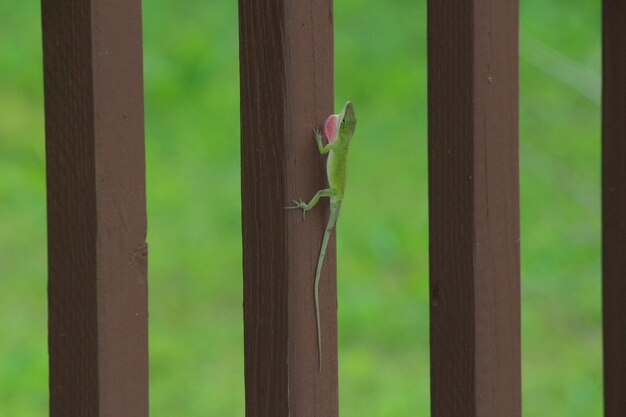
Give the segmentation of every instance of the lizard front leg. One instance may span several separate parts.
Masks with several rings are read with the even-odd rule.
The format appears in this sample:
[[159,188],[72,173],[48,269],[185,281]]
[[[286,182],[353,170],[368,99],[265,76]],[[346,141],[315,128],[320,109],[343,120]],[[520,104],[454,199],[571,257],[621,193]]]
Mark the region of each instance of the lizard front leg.
[[323,145],[323,144],[322,140],[323,136],[320,130],[316,128],[313,131],[319,152],[323,155],[329,152],[334,148],[337,142],[333,141],[329,142],[327,145]]

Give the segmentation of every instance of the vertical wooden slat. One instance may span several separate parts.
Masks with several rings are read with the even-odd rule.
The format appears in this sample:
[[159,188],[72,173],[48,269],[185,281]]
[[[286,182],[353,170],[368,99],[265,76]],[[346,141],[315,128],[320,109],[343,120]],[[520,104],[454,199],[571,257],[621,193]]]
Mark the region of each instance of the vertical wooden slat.
[[603,100],[602,137],[602,200],[603,298],[604,377],[605,417],[622,417],[626,415],[626,3],[621,0],[603,0]]
[[64,1],[42,0],[45,97],[48,218],[50,401],[50,415],[54,417],[141,417],[148,416],[146,233],[141,22],[141,0],[72,0]]
[[431,396],[433,417],[521,417],[518,153],[518,0],[429,0],[428,11],[429,107],[429,153],[431,332]]
[[241,98],[241,137],[245,355],[246,412],[249,417],[326,416],[338,415],[335,256],[334,238],[330,242],[320,286],[323,356],[322,372],[318,373],[313,287],[315,264],[328,214],[328,204],[320,204],[303,222],[300,212],[283,210],[295,198],[307,199],[325,186],[324,159],[317,151],[311,132],[333,111],[333,65],[332,0],[275,0],[261,1],[239,0]]

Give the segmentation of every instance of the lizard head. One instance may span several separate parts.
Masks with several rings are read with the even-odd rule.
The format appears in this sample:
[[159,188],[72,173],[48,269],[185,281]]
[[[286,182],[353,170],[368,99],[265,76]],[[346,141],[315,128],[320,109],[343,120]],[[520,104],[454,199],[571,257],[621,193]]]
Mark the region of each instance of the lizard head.
[[339,138],[350,140],[355,129],[356,121],[353,104],[349,100],[339,114],[330,115],[326,121],[324,129],[328,141],[331,142]]
[[341,111],[338,115],[337,119],[339,131],[339,137],[344,138],[350,140],[355,130],[356,122],[356,118],[353,105],[351,101],[347,101]]

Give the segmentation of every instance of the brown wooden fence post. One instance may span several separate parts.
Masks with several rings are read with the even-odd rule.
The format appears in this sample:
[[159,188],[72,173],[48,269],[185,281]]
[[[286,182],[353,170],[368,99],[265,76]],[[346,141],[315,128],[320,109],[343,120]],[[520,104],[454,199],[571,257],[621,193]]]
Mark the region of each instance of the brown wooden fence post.
[[72,0],[64,1],[42,0],[46,130],[49,293],[50,416],[55,417],[146,417],[148,413],[148,392],[145,181],[143,113],[141,14],[140,0]]
[[333,49],[331,0],[275,0],[261,1],[239,0],[241,96],[241,124],[245,355],[246,412],[249,417],[334,416],[338,415],[335,258],[334,237],[331,241],[320,285],[323,347],[323,371],[318,373],[313,289],[314,269],[328,213],[327,204],[321,204],[303,221],[300,212],[283,210],[295,198],[307,199],[325,185],[324,160],[319,154],[312,136],[312,128],[320,126],[333,109]]
[[602,207],[603,291],[604,380],[605,417],[622,417],[626,415],[626,213],[626,29],[626,3],[620,0],[603,0],[603,77],[602,170]]
[[428,7],[429,112],[430,277],[431,293],[431,396],[433,417],[520,417],[521,413],[518,160],[518,0],[430,0]]

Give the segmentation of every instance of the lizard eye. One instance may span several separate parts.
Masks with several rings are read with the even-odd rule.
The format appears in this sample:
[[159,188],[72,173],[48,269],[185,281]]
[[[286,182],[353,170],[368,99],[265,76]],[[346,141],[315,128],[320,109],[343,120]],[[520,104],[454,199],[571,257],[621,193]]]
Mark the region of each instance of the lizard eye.
[[345,119],[342,119],[341,124],[345,124]]

